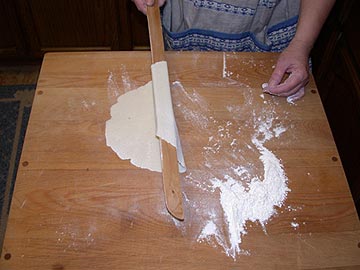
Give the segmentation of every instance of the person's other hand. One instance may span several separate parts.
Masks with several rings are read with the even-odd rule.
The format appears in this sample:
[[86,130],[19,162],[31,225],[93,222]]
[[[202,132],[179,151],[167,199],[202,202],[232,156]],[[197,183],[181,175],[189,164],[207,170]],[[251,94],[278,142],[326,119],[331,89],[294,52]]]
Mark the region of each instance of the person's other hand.
[[[142,12],[142,13],[146,15],[147,11],[147,6],[153,6],[154,4],[154,0],[132,0],[135,4],[138,10]],[[165,2],[167,0],[158,0],[159,6],[162,6]]]
[[[303,97],[305,93],[304,87],[308,83],[309,79],[309,57],[310,49],[305,44],[300,41],[293,40],[289,45],[280,55],[278,59],[274,70],[269,80],[269,83],[263,87],[264,92],[275,95],[288,97],[288,101],[291,102],[295,101]],[[289,74],[288,78],[283,82],[282,81],[286,74]]]

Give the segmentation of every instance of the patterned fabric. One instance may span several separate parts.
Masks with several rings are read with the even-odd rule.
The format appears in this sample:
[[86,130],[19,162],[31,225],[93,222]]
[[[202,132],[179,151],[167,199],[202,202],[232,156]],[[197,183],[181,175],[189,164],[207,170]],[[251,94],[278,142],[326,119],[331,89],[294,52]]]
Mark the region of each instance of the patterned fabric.
[[213,10],[220,12],[239,14],[243,15],[252,16],[254,15],[256,10],[251,8],[245,7],[241,7],[229,4],[214,1],[202,0],[190,0],[196,8],[203,8]]
[[287,47],[289,43],[295,35],[298,18],[300,0],[220,0],[216,1],[208,0],[167,0],[163,12],[163,18],[164,36],[166,48],[172,50],[195,50],[234,51],[247,51],[251,52],[260,51],[267,51],[278,52]]

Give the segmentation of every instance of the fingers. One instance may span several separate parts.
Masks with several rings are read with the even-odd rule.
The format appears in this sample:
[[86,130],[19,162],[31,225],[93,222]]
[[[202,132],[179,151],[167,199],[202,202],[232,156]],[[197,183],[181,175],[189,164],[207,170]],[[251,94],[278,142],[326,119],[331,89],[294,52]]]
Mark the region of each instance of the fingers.
[[136,6],[139,11],[146,15],[147,6],[145,2],[142,0],[132,0]]
[[[150,6],[154,6],[155,2],[154,0],[132,0],[135,4],[138,10],[142,12],[142,13],[146,15],[147,13],[147,7]],[[158,0],[158,1],[159,6],[163,6],[166,1],[167,0]]]
[[270,87],[271,88],[277,86],[275,85],[279,85],[283,78],[286,72],[286,66],[278,62],[269,80],[268,87]]
[[144,14],[146,15],[147,13],[147,6],[153,6],[154,4],[154,0],[132,0],[135,4],[138,10]]
[[292,103],[293,103],[298,100],[302,98],[305,94],[305,89],[303,86],[301,89],[294,94],[287,97],[287,102]]
[[265,93],[267,93],[278,96],[282,96],[287,97],[287,102],[292,103],[302,98],[305,94],[305,87],[301,85],[298,86],[290,90],[290,91],[278,94],[271,93],[266,90],[268,86],[268,83],[264,83],[263,82],[262,87]]
[[264,91],[274,95],[281,96],[289,96],[297,92],[298,91],[307,84],[308,80],[308,76],[306,76],[300,72],[294,72],[289,74],[289,76],[284,82],[274,86],[271,86],[269,80],[269,85],[266,89],[265,87]]
[[153,6],[154,4],[154,0],[145,0],[146,5],[149,6]]
[[[287,61],[283,61],[279,60],[267,84],[263,84],[263,91],[272,95],[288,97],[288,101],[291,102],[298,100],[305,95],[304,86],[309,82],[309,74],[306,66],[296,63],[292,64]],[[286,74],[290,74],[288,78],[283,82],[282,81]]]
[[299,80],[299,75],[294,74],[290,74],[289,78],[285,80],[285,82],[276,86],[271,88],[271,87],[266,84],[263,84],[263,92],[278,96],[287,97],[288,97],[288,102],[293,102],[303,97],[305,93],[304,86],[306,85],[307,81],[301,80]]
[[[155,2],[154,0],[145,0],[148,7],[149,6],[154,6]],[[164,5],[166,1],[167,0],[158,0],[158,6],[160,7]]]
[[163,6],[166,1],[167,0],[161,0],[157,1],[159,2],[159,7]]
[[288,102],[292,103],[300,99],[304,96],[305,92],[304,86],[308,83],[308,74],[304,74],[304,72],[299,72],[301,71],[290,73],[289,77],[282,83],[280,83],[285,73],[281,74],[281,69],[275,69],[268,83],[264,83],[262,86],[264,92],[267,93],[278,96],[288,97],[287,100]]

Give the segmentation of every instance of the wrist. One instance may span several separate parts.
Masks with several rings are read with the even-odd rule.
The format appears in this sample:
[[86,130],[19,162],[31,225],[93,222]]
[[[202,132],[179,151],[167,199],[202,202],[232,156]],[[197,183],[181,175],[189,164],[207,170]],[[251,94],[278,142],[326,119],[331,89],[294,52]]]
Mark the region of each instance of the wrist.
[[290,48],[295,49],[304,54],[309,55],[312,49],[313,45],[313,43],[302,39],[298,38],[295,36],[293,40],[290,42],[289,47]]

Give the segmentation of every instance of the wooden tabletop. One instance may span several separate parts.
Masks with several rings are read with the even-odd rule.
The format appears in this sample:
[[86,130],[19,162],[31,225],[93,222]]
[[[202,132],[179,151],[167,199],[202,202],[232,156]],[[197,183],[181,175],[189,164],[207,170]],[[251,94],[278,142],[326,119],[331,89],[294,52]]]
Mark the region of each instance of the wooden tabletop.
[[[100,53],[56,53],[46,55],[41,70],[16,182],[0,264],[0,269],[270,269],[358,269],[360,265],[360,238],[359,221],[343,170],[313,78],[306,89],[306,96],[295,104],[288,104],[285,99],[262,94],[261,84],[268,80],[278,55],[266,53],[213,53],[177,52],[167,53],[174,108],[188,171],[180,176],[184,199],[185,222],[176,221],[166,211],[163,195],[161,174],[138,168],[118,158],[105,142],[105,123],[110,117],[110,108],[121,94],[141,86],[151,80],[150,66],[151,60],[150,52],[106,52]],[[210,179],[224,177],[228,169],[247,165],[251,174],[262,176],[264,169],[255,150],[250,147],[252,135],[257,132],[256,120],[270,120],[273,126],[283,128],[282,133],[263,144],[280,159],[288,179],[289,192],[283,205],[266,225],[266,234],[259,223],[247,222],[247,234],[243,237],[241,247],[244,253],[233,258],[227,255],[215,239],[199,242],[199,236],[207,221],[214,215],[223,226],[223,234],[226,239],[227,225],[219,200],[219,191],[209,189]]]

